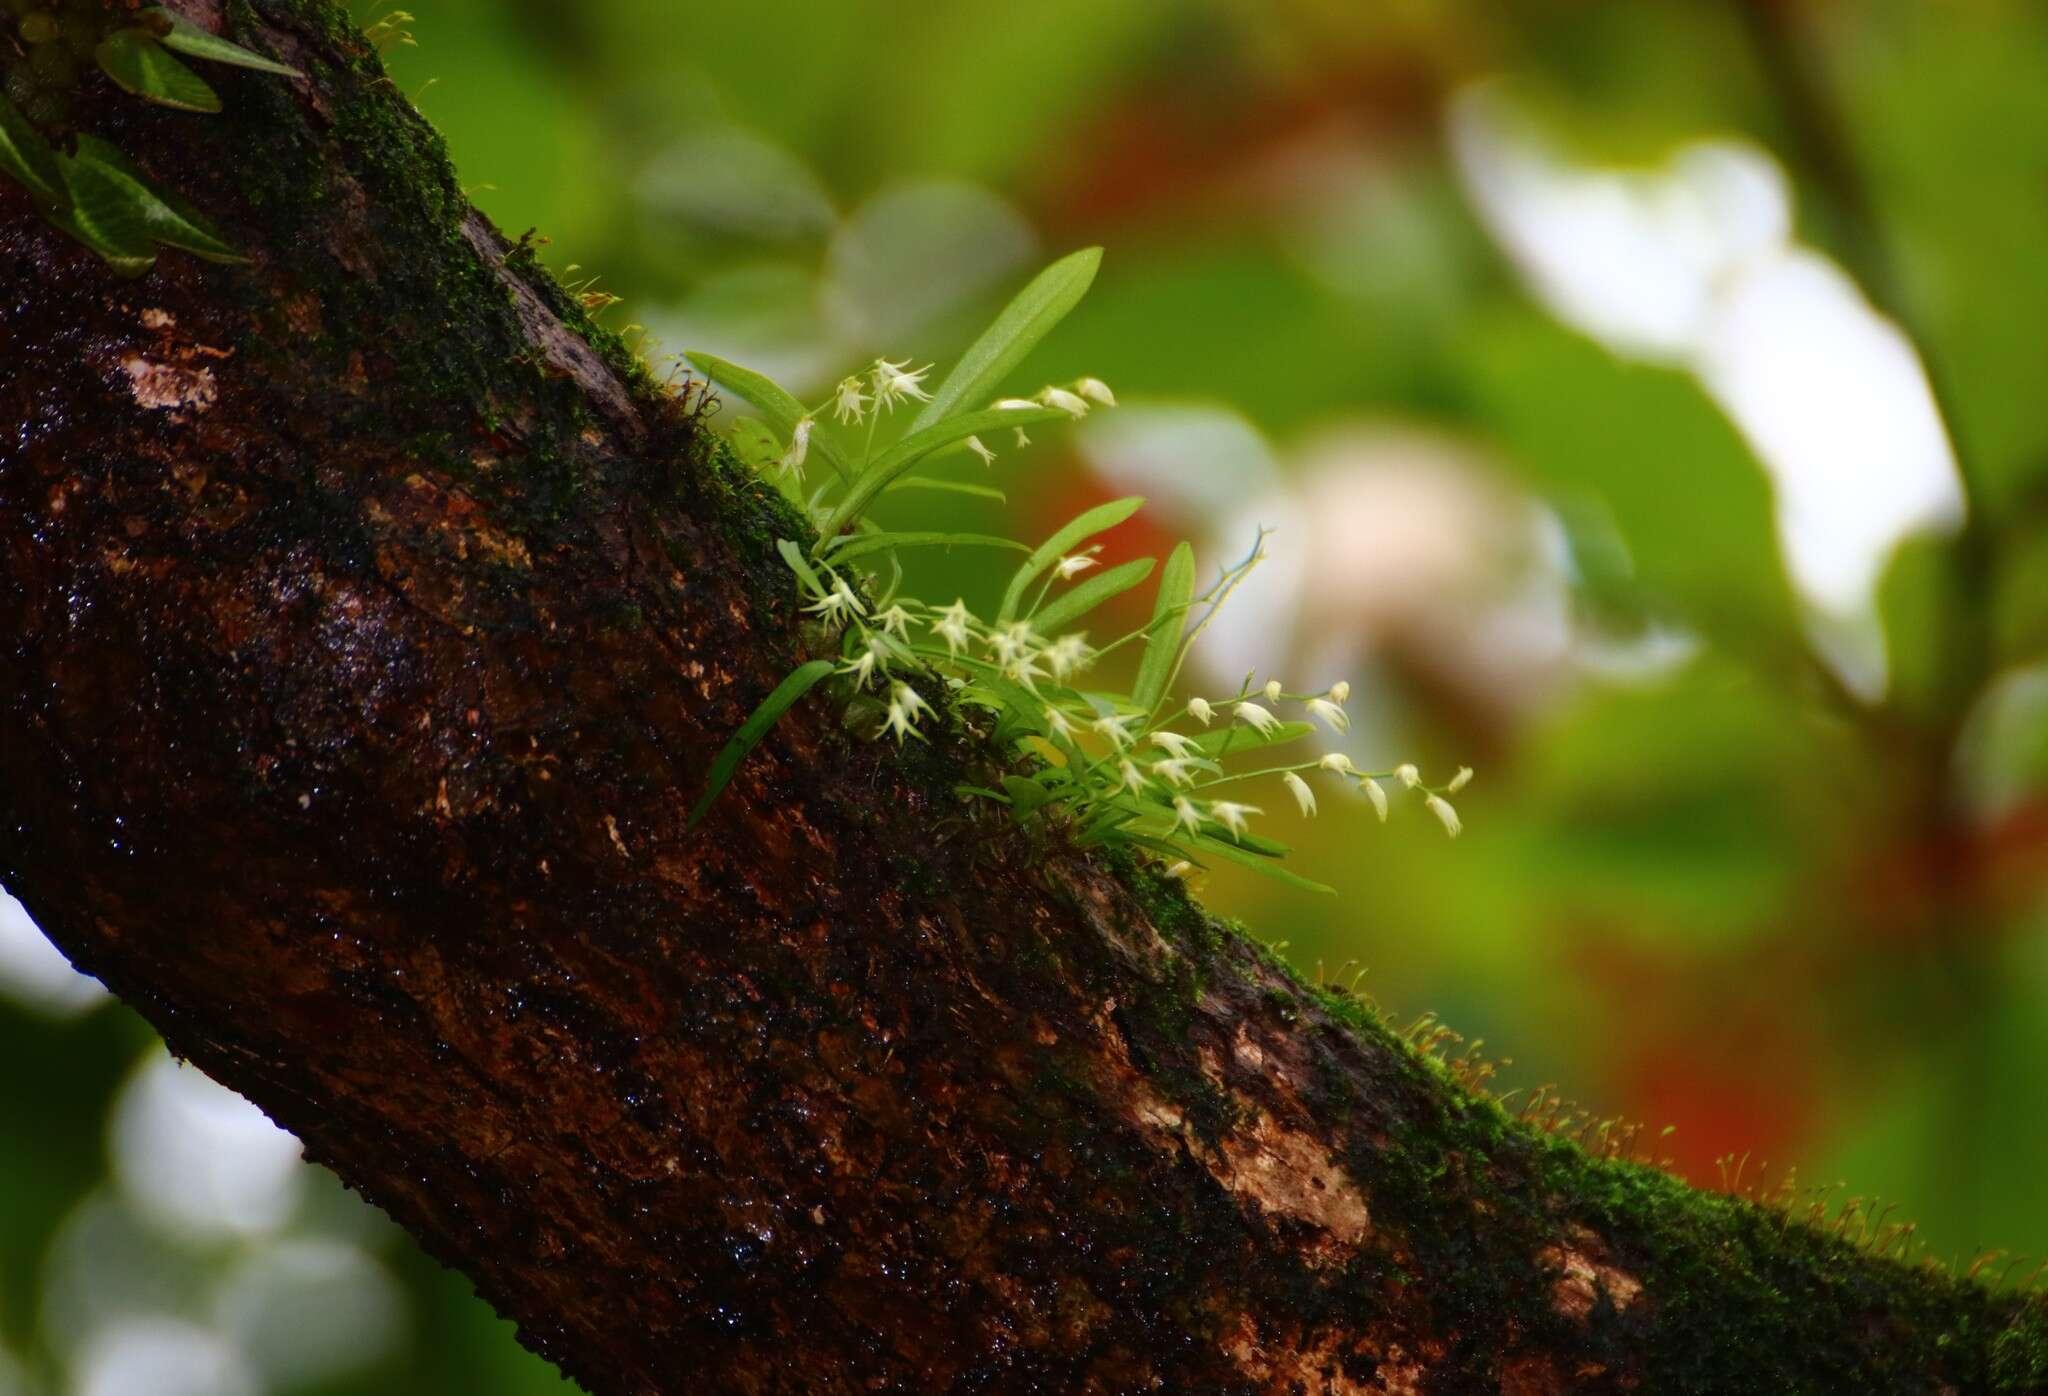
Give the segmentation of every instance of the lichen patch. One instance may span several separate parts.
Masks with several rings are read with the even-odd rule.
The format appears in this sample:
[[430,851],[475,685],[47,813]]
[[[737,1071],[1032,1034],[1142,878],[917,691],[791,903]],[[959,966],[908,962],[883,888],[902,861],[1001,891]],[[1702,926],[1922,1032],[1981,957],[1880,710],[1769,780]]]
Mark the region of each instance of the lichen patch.
[[1631,1274],[1593,1257],[1584,1247],[1589,1243],[1597,1244],[1597,1237],[1577,1228],[1572,1245],[1552,1245],[1539,1252],[1537,1258],[1544,1266],[1559,1273],[1552,1292],[1552,1309],[1561,1316],[1580,1322],[1588,1318],[1603,1292],[1616,1309],[1626,1311],[1641,1297],[1642,1283]]
[[129,381],[131,395],[137,404],[147,410],[188,411],[202,414],[213,406],[218,396],[218,387],[212,370],[204,367],[194,369],[157,362],[131,352],[122,358],[121,366]]

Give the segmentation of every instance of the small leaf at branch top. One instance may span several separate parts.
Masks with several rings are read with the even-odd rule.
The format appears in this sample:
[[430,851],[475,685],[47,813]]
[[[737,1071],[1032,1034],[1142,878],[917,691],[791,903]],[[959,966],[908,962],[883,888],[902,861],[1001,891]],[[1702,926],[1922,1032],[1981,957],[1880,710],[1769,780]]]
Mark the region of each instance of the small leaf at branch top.
[[153,33],[143,28],[123,28],[112,33],[95,48],[95,56],[103,72],[121,88],[155,104],[186,111],[217,113],[222,109],[220,99],[210,86],[162,47]]
[[835,665],[831,660],[816,660],[801,666],[786,677],[754,711],[717,755],[711,767],[707,787],[691,811],[687,827],[695,827],[728,783],[742,760],[765,736],[779,718],[812,687],[834,671]]
[[1031,617],[1033,627],[1042,634],[1053,634],[1113,597],[1138,585],[1151,573],[1157,561],[1152,558],[1143,558],[1114,567],[1082,583],[1045,605]]
[[1144,652],[1134,683],[1132,698],[1135,707],[1148,714],[1163,698],[1177,658],[1196,576],[1192,548],[1184,541],[1173,549],[1164,567],[1152,618],[1148,625]]
[[1047,267],[1007,305],[986,331],[971,345],[910,424],[913,433],[940,421],[963,405],[991,396],[995,387],[1086,294],[1101,262],[1102,248],[1094,246],[1069,255]]
[[1014,619],[1028,585],[1061,556],[1071,551],[1079,542],[1124,522],[1144,504],[1143,497],[1127,497],[1099,505],[1084,512],[1059,530],[1029,556],[1014,575],[1004,595],[997,618],[998,623],[1006,623]]
[[158,38],[162,46],[197,58],[284,76],[303,77],[301,71],[217,36],[162,6],[142,11],[138,17]]

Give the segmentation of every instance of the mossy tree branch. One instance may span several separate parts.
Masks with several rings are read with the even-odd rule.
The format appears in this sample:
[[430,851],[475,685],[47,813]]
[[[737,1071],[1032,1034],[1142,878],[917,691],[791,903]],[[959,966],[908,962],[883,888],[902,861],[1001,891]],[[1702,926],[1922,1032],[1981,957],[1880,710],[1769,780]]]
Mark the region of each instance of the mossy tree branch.
[[146,1014],[176,1051],[251,1098],[518,1322],[523,1339],[598,1394],[700,1391],[1949,1392],[2046,1390],[2043,1326],[2023,1302],[1853,1249],[1782,1217],[1517,1126],[1345,1000],[1308,990],[1148,872],[1041,846],[953,801],[964,742],[898,754],[845,738],[814,704],[786,718],[698,832],[684,822],[715,750],[795,659],[793,596],[770,540],[796,525],[532,263],[466,206],[440,148],[336,9],[320,0],[190,5],[185,12],[306,70],[305,81],[230,74],[219,119],[154,112],[94,90],[87,120],[218,220],[254,263],[220,268],[169,253],[146,281],[122,282],[0,189],[0,342],[0,877],[73,958]]

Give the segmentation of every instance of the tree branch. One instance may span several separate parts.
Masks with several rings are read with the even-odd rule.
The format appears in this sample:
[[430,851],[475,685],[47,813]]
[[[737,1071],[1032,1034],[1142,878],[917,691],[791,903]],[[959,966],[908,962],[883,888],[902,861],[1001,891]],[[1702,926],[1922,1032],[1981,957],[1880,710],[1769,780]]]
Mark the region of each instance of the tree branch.
[[145,1013],[175,1050],[255,1101],[518,1323],[524,1340],[601,1396],[683,1391],[1814,1392],[2041,1390],[2048,1334],[2023,1303],[1835,1241],[1770,1209],[1704,1193],[1516,1123],[1341,996],[1310,991],[1155,875],[1042,845],[960,807],[949,791],[975,750],[961,738],[902,756],[848,739],[811,705],[785,719],[696,833],[684,821],[716,749],[795,659],[793,596],[771,542],[798,525],[532,263],[464,204],[440,148],[333,6],[309,0],[230,5],[236,34],[303,67],[308,81],[230,76],[220,119],[148,111],[96,93],[95,125],[219,221],[254,264],[219,268],[168,253],[147,281],[121,282],[0,188],[0,326],[9,365],[0,405],[0,876],[72,958]]

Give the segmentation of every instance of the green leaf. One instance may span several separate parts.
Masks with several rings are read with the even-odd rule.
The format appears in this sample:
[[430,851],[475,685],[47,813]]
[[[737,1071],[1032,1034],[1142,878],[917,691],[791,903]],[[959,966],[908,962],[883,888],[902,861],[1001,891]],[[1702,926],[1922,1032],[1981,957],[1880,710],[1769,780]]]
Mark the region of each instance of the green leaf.
[[1155,567],[1157,559],[1143,558],[1111,568],[1080,584],[1043,607],[1031,617],[1033,628],[1045,636],[1055,633],[1106,601],[1142,583]]
[[966,351],[910,424],[912,433],[940,421],[964,403],[988,397],[999,382],[1074,308],[1089,289],[1101,262],[1102,248],[1093,246],[1073,253],[1045,268],[1003,310],[985,332]]
[[706,789],[692,810],[686,827],[695,827],[730,780],[742,760],[762,739],[782,715],[813,686],[832,673],[836,666],[831,660],[810,661],[789,674],[750,715],[713,761]]
[[890,549],[931,546],[964,546],[1002,548],[1021,552],[1026,551],[1025,545],[1009,539],[993,535],[920,531],[903,532],[879,532],[843,537],[839,546],[831,550],[830,561],[836,564],[875,552]]
[[932,452],[978,433],[1001,427],[1022,427],[1056,419],[1065,419],[1067,414],[1051,408],[990,410],[957,416],[902,438],[867,469],[835,507],[820,531],[824,537],[832,537],[859,515],[880,491]]
[[1022,777],[1006,775],[1001,778],[1001,784],[1010,797],[1014,809],[1020,818],[1028,816],[1052,799],[1050,792],[1036,782]]
[[1153,614],[1147,628],[1145,646],[1132,689],[1133,706],[1149,713],[1163,700],[1177,657],[1195,582],[1195,567],[1192,546],[1182,541],[1172,550],[1163,571]]
[[167,8],[157,7],[142,11],[138,18],[154,32],[164,47],[197,58],[284,76],[303,77],[303,72],[214,35]]
[[179,110],[213,113],[221,111],[221,101],[213,89],[159,44],[155,35],[143,28],[122,28],[105,38],[94,50],[100,69],[121,88],[150,102]]
[[1280,862],[1237,845],[1203,835],[1195,835],[1188,840],[1197,850],[1241,864],[1283,884],[1300,890],[1322,894],[1335,895],[1335,889],[1327,885],[1308,879],[1290,871]]
[[789,539],[778,539],[776,545],[779,553],[812,595],[823,597],[827,593],[827,589],[809,565],[799,545]]
[[961,482],[911,477],[898,479],[884,488],[883,493],[913,490],[959,494],[1007,504],[1007,497],[1004,492],[993,487]]
[[1111,501],[1087,510],[1059,530],[1031,554],[1013,577],[1005,593],[997,618],[998,623],[1006,623],[1014,619],[1027,587],[1061,556],[1068,553],[1080,542],[1125,521],[1143,505],[1145,499],[1133,496]]
[[737,419],[727,435],[727,444],[736,456],[744,463],[755,470],[764,472],[777,465],[784,451],[784,444],[760,418],[748,416]]
[[129,184],[103,165],[82,157],[60,157],[60,167],[70,201],[68,207],[53,210],[46,214],[50,222],[98,254],[114,271],[125,276],[138,276],[149,270],[156,260],[157,243]]
[[41,134],[12,101],[0,93],[0,171],[12,177],[32,193],[48,199],[62,200],[65,196],[63,180],[57,157]]
[[1226,725],[1197,734],[1192,738],[1195,748],[1205,756],[1215,758],[1225,753],[1236,754],[1289,743],[1310,735],[1315,729],[1311,723],[1296,721],[1280,721],[1266,734],[1232,718]]
[[145,173],[110,143],[90,135],[78,136],[76,154],[69,163],[68,177],[75,189],[78,177],[109,186],[109,196],[125,199],[154,241],[185,250],[205,259],[225,263],[244,263],[248,261],[224,241],[211,222],[185,201],[155,185]]
[[[799,401],[764,375],[701,351],[686,351],[684,357],[702,373],[752,404],[767,421],[786,436],[792,436],[799,421],[809,414]],[[852,480],[852,472],[840,450],[821,433],[813,431],[808,448],[822,457],[844,479]]]

